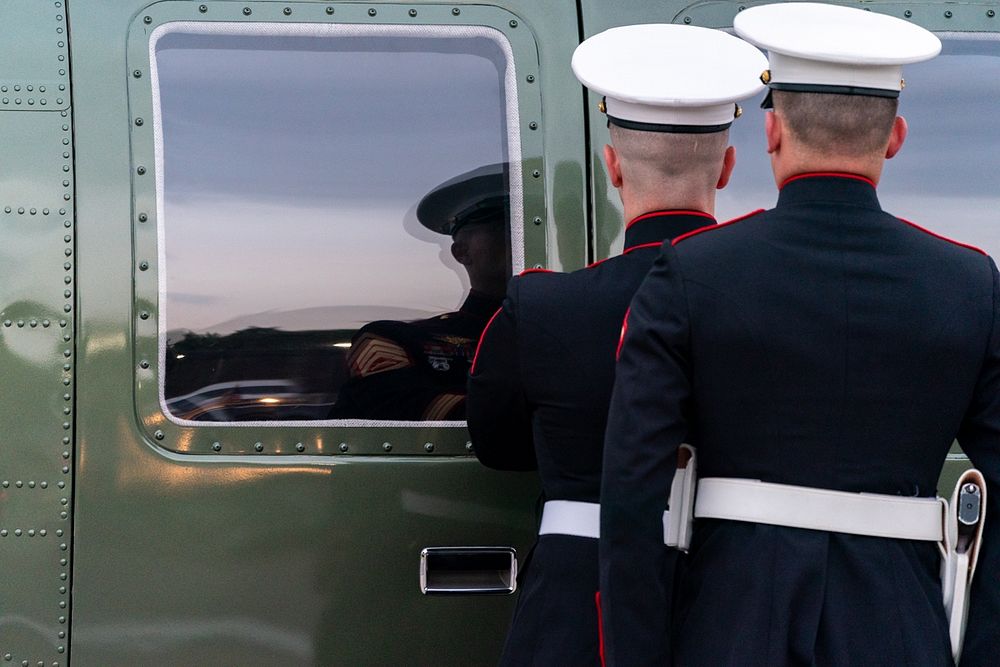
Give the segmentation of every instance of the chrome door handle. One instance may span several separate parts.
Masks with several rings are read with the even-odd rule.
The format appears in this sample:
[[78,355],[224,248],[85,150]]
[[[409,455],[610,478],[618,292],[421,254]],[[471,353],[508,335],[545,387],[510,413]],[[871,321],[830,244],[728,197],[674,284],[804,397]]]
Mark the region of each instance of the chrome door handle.
[[517,565],[516,550],[511,547],[470,546],[466,547],[428,547],[421,550],[420,565],[420,590],[426,595],[512,594],[516,588]]

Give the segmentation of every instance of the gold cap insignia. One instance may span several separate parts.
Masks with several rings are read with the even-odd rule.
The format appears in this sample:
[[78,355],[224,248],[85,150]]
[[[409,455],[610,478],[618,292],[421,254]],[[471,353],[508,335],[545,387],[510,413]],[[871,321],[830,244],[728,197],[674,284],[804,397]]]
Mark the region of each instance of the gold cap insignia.
[[604,98],[602,98],[598,104],[598,110],[602,113],[606,113],[606,103]]
[[761,82],[766,85],[770,83],[771,78],[771,74],[769,69],[765,69],[760,76]]
[[906,86],[905,79],[901,79],[900,86],[900,90],[905,89]]
[[735,104],[734,118],[738,118],[742,116],[743,115],[743,111],[740,105],[739,104]]

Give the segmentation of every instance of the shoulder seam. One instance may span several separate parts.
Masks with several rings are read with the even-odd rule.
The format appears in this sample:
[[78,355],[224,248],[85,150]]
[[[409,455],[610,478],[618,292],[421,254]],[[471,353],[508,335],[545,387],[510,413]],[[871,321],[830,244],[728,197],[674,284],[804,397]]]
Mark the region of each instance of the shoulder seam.
[[671,245],[675,246],[682,241],[708,231],[712,231],[740,222],[757,215],[765,211],[765,209],[757,209],[746,214],[720,223],[703,227],[692,231],[677,237],[672,241]]
[[897,219],[913,228],[918,230],[930,236],[947,242],[954,245],[974,251],[985,256],[989,254],[980,248],[944,236],[923,227],[911,221],[901,217],[893,216]]

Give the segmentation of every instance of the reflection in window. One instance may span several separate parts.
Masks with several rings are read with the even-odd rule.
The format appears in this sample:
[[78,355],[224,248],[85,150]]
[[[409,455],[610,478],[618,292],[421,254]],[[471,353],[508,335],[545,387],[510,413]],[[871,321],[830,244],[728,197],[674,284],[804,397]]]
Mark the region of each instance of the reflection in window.
[[[883,208],[941,234],[980,247],[993,256],[1000,257],[1000,229],[995,212],[1000,208],[1000,154],[987,128],[992,128],[996,95],[988,90],[1000,81],[1000,44],[995,35],[944,34],[942,55],[931,61],[904,67],[906,87],[900,97],[900,112],[909,122],[909,135],[900,153],[886,163],[878,191]],[[743,105],[746,113],[732,126],[731,141],[737,150],[737,165],[730,185],[718,193],[718,214],[721,221],[755,209],[773,207],[777,196],[765,144],[763,112],[753,101]]]
[[174,419],[201,421],[304,420],[454,421],[464,419],[465,376],[480,332],[500,302],[511,270],[510,217],[510,145],[507,95],[509,51],[488,29],[433,29],[335,26],[261,27],[258,35],[181,23],[154,39],[160,188],[162,389],[165,408]]

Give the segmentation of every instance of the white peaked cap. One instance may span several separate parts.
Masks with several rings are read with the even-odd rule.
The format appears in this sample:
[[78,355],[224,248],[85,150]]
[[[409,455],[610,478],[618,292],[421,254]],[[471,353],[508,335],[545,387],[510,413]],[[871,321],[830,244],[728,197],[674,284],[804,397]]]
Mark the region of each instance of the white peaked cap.
[[854,8],[810,2],[795,2],[752,7],[736,15],[733,28],[738,35],[768,51],[771,69],[763,77],[772,89],[805,92],[821,92],[889,97],[897,97],[902,87],[902,65],[931,59],[941,51],[941,41],[928,30],[898,18]]
[[577,78],[592,91],[605,96],[606,112],[611,123],[640,130],[683,132],[711,132],[727,128],[739,113],[737,102],[759,93],[764,88],[759,78],[768,61],[758,49],[738,38],[721,31],[691,26],[666,24],[644,24],[612,28],[587,39],[576,48],[572,60],[572,69]]

